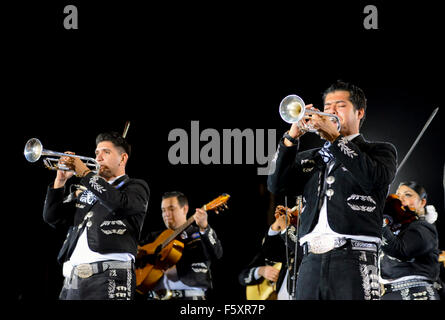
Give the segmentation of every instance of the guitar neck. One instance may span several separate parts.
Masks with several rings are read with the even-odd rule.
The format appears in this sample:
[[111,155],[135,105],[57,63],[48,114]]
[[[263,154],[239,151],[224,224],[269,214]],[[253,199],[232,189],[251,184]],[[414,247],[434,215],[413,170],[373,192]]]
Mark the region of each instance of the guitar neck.
[[162,244],[162,248],[164,248],[172,241],[181,233],[187,228],[194,222],[194,213],[192,216],[188,218],[186,222],[173,232]]

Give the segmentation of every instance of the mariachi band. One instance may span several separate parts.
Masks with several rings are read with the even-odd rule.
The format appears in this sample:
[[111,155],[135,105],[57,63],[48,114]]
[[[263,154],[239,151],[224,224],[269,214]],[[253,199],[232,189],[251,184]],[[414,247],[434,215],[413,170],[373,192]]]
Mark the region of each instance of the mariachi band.
[[[320,111],[293,94],[282,100],[279,110],[281,117],[291,125],[280,140],[267,181],[268,191],[290,199],[291,206],[277,206],[274,220],[265,236],[260,250],[239,274],[239,283],[246,288],[247,299],[267,300],[436,300],[442,298],[444,290],[440,275],[444,257],[440,252],[435,224],[438,215],[434,206],[429,204],[426,190],[418,181],[401,182],[395,194],[388,195],[388,191],[398,172],[396,148],[391,143],[368,141],[359,131],[366,117],[367,103],[363,90],[353,84],[337,81],[323,92],[324,110]],[[165,300],[169,299],[205,300],[212,285],[211,262],[222,257],[223,247],[215,231],[208,222],[208,213],[225,209],[230,195],[223,194],[195,211],[189,218],[188,198],[180,191],[167,192],[162,196],[161,210],[165,228],[140,237],[150,197],[150,189],[144,180],[131,178],[126,173],[126,167],[131,155],[131,147],[126,138],[129,126],[127,121],[123,135],[116,132],[100,133],[96,139],[95,159],[68,152],[63,153],[46,150],[38,139],[30,139],[25,147],[25,158],[34,163],[43,156],[44,165],[57,172],[54,182],[48,187],[43,212],[43,221],[56,228],[66,228],[68,232],[57,259],[63,267],[64,282],[59,298],[69,300]],[[326,143],[320,148],[300,151],[300,140],[308,132],[317,134]],[[75,175],[79,183],[71,184],[69,180]]]

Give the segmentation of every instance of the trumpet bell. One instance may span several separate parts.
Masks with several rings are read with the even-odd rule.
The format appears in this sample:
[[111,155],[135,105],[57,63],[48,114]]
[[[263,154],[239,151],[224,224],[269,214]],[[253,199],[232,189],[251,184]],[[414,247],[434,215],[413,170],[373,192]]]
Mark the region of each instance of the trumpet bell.
[[[279,108],[279,112],[282,119],[286,122],[291,124],[296,123],[306,117],[311,118],[312,114],[316,114],[321,116],[325,116],[337,124],[337,130],[340,131],[341,127],[340,121],[337,115],[309,109],[306,109],[306,106],[302,98],[297,95],[287,95],[281,102]],[[310,122],[302,125],[307,131],[317,133],[318,135],[318,130],[314,129]]]
[[279,112],[282,119],[286,122],[291,124],[299,121],[303,118],[305,109],[305,104],[302,98],[297,95],[287,95],[281,102],[279,108]]
[[43,148],[42,144],[39,139],[35,138],[31,138],[26,144],[24,150],[24,155],[27,161],[34,163],[35,162],[39,160],[42,154]]

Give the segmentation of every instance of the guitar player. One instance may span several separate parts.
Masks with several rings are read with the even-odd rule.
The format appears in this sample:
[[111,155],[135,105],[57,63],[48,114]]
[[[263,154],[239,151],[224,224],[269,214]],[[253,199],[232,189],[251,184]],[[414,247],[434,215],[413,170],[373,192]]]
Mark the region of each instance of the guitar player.
[[[238,278],[241,285],[247,287],[246,294],[248,300],[289,300],[289,285],[287,269],[293,273],[294,261],[293,259],[296,240],[296,228],[288,222],[292,220],[288,208],[281,206],[276,206],[275,215],[275,220],[269,228],[267,233],[264,238],[260,252],[258,252],[246,268],[241,271]],[[293,242],[293,246],[289,245],[288,256],[286,256],[286,251],[284,230],[287,230],[289,236],[288,241]],[[292,269],[287,268],[286,258],[288,258]],[[283,211],[288,212],[287,229],[286,225],[286,216]],[[267,285],[262,284],[267,283]]]
[[[197,208],[194,215],[195,224],[191,225],[180,234],[177,239],[184,243],[184,248],[180,259],[177,264],[165,270],[164,274],[152,289],[146,295],[147,300],[165,300],[169,299],[184,300],[205,300],[207,290],[212,288],[212,284],[210,270],[211,260],[222,258],[222,247],[215,232],[208,223],[207,214],[205,210]],[[165,193],[162,197],[161,207],[163,220],[167,229],[176,230],[186,223],[189,207],[187,198],[183,193],[176,191]],[[149,233],[141,243],[141,245],[152,242],[165,230],[155,232]]]

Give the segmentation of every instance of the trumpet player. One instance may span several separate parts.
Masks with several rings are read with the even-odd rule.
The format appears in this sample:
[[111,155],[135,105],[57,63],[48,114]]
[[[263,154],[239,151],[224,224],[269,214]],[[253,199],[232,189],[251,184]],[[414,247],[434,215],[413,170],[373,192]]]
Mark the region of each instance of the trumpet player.
[[[299,242],[303,249],[304,255],[299,269],[296,292],[296,299],[325,300],[368,300],[380,298],[380,289],[377,269],[378,249],[381,240],[382,211],[389,185],[395,177],[397,162],[396,148],[392,145],[384,142],[368,142],[359,132],[365,118],[366,110],[366,98],[364,92],[353,84],[337,81],[324,91],[323,95],[324,109],[322,113],[311,105],[305,106],[310,112],[297,122],[293,123],[280,142],[275,159],[275,170],[268,178],[268,189],[273,193],[285,193],[289,195],[303,195],[303,209],[300,217]],[[299,141],[307,131],[316,131],[322,139],[326,141],[323,147],[304,151],[299,150]]]
[[[54,183],[48,187],[43,214],[44,221],[55,228],[68,227],[67,237],[58,256],[59,263],[63,264],[64,284],[59,297],[63,300],[130,300],[134,298],[135,283],[134,262],[137,250],[137,243],[149,201],[149,188],[145,181],[128,177],[124,171],[132,149],[125,138],[118,133],[102,133],[96,137],[96,161],[99,165],[98,173],[92,172],[81,159],[68,156],[69,152],[64,156],[60,157],[59,164],[72,170],[70,171],[58,170]],[[69,194],[68,181],[75,174],[80,180],[80,188]]]

